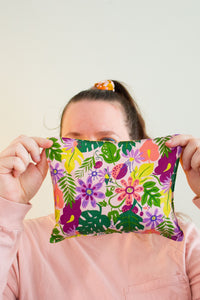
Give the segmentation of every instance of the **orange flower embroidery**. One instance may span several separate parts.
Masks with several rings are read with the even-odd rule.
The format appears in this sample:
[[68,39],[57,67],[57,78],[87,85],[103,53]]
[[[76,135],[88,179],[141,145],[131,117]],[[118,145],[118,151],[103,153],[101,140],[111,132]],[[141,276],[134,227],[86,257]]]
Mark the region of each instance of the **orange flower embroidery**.
[[150,140],[146,140],[140,149],[140,151],[143,157],[144,157],[144,161],[156,161],[159,157],[159,149],[158,145],[157,145]]
[[54,189],[54,195],[55,207],[58,208],[63,208],[64,204],[63,195],[62,191],[59,189],[57,184],[55,184]]
[[144,231],[140,233],[146,234],[150,234],[154,233],[160,235],[160,232],[155,229],[147,229]]

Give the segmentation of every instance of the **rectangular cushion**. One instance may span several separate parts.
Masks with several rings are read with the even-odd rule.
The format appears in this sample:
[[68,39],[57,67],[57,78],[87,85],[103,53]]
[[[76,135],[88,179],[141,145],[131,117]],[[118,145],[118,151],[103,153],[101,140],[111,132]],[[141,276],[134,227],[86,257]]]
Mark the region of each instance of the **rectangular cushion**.
[[55,217],[56,223],[49,242],[58,242],[66,238],[76,237],[82,235],[95,235],[127,232],[148,233],[158,234],[180,242],[183,238],[183,233],[178,224],[177,218],[174,212],[174,192],[176,175],[182,148],[180,147],[168,148],[165,144],[172,136],[130,141],[110,142],[81,140],[77,139],[54,137],[49,138],[53,141],[52,147],[46,150],[53,186],[55,206]]

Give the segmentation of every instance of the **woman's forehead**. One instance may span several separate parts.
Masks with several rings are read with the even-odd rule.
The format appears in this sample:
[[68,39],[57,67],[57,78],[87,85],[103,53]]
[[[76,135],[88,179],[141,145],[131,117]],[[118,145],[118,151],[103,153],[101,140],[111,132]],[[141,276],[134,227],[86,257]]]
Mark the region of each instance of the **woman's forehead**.
[[83,100],[75,103],[71,103],[68,107],[63,117],[63,121],[67,120],[66,121],[67,123],[71,122],[75,123],[76,122],[78,123],[83,121],[86,122],[98,123],[111,122],[117,119],[124,119],[124,116],[123,109],[119,103],[102,101],[98,100],[99,101],[95,101]]
[[83,100],[75,103],[71,103],[65,112],[63,117],[62,128],[62,134],[64,133],[71,132],[75,135],[83,135],[86,133],[91,133],[100,134],[100,132],[112,132],[118,135],[123,137],[124,134],[128,132],[122,107],[119,103],[111,102],[113,103],[97,100],[99,101],[93,101]]

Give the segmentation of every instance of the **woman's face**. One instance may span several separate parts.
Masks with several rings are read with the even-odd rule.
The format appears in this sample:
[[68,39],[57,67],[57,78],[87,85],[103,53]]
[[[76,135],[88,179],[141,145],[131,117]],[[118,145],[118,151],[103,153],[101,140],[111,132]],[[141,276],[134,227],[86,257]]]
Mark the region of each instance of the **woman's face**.
[[63,119],[61,133],[62,137],[67,137],[94,141],[95,140],[113,140],[117,141],[124,140],[130,140],[128,129],[125,123],[125,117],[123,109],[121,104],[114,102],[110,103],[99,100],[97,101],[82,100],[78,102],[70,104],[65,112]]

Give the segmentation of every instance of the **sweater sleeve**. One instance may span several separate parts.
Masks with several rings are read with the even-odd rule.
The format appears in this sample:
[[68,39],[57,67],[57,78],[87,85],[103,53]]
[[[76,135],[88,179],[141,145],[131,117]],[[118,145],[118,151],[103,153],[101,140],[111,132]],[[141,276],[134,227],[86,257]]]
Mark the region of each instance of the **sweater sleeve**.
[[185,239],[186,243],[185,244],[186,270],[190,285],[192,297],[193,300],[200,300],[200,232],[193,223],[188,225],[185,234]]
[[[5,290],[9,276],[12,271],[11,264],[17,264],[17,251],[19,246],[20,238],[21,234],[23,230],[23,220],[26,214],[31,207],[31,204],[24,204],[12,202],[7,200],[0,197],[0,256],[1,260],[0,267],[0,299],[3,299],[4,290]],[[8,290],[12,293],[15,288],[10,285]],[[12,299],[11,297],[8,299]]]

